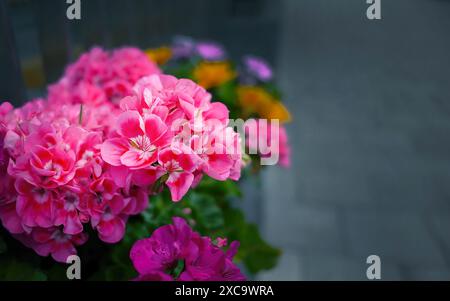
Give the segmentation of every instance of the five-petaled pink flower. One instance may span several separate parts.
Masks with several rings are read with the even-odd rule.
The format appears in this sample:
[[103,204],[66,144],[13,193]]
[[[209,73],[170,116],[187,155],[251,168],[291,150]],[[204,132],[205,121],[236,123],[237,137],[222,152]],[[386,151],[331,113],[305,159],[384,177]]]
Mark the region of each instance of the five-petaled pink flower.
[[106,140],[102,146],[101,151],[103,159],[108,163],[114,166],[118,166],[123,165],[133,169],[144,168],[149,166],[157,160],[158,152],[159,149],[166,146],[170,143],[170,133],[161,119],[156,115],[148,115],[143,118],[137,111],[127,111],[118,116],[118,128],[117,132],[119,137]]

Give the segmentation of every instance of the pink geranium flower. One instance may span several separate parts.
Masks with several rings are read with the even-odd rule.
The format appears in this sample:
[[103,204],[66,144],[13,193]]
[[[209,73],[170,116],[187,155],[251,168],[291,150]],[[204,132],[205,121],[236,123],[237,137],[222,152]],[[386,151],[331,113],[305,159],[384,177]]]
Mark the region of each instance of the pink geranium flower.
[[75,235],[81,233],[83,230],[82,222],[86,222],[89,218],[81,212],[82,207],[82,203],[78,194],[69,190],[67,190],[59,193],[54,203],[55,218],[54,223],[57,226],[63,226],[64,233]]
[[77,235],[71,235],[63,233],[60,229],[54,227],[48,228],[40,228],[38,227],[33,229],[31,233],[27,235],[21,234],[14,236],[25,245],[35,250],[35,252],[41,256],[46,256],[51,255],[56,261],[65,263],[68,257],[77,253],[75,247],[76,246],[84,244],[87,240],[87,234],[82,233]]
[[84,54],[75,62],[67,67],[63,77],[56,83],[49,87],[49,102],[53,104],[85,104],[94,106],[98,106],[105,103],[109,103],[117,105],[120,100],[131,93],[131,89],[140,78],[153,74],[159,74],[161,72],[157,65],[149,59],[147,55],[139,49],[131,47],[126,47],[109,52],[97,47]]
[[164,171],[169,175],[166,184],[169,188],[173,200],[178,201],[185,195],[192,184],[194,179],[193,171],[195,170],[199,162],[199,159],[191,149],[183,145],[178,145],[177,147],[167,148],[160,152],[159,155],[158,161]]
[[119,137],[106,140],[101,149],[103,159],[108,163],[114,166],[118,166],[123,165],[134,169],[148,167],[157,160],[158,150],[163,147],[168,145],[170,141],[170,136],[167,127],[157,115],[147,115],[144,120],[137,111],[128,111],[121,114],[118,118],[118,132]]
[[140,79],[133,89],[133,94],[121,100],[120,106],[123,111],[117,119],[117,132],[103,143],[101,149],[101,154],[104,161],[115,167],[126,167],[135,173],[136,181],[143,183],[147,177],[150,185],[163,174],[168,174],[164,181],[171,193],[172,200],[179,201],[188,191],[191,186],[197,183],[204,173],[218,180],[238,179],[242,165],[239,135],[227,127],[229,110],[222,103],[211,103],[211,96],[206,90],[189,80],[183,79],[179,80],[172,76],[162,75],[154,75]]
[[[48,99],[34,100],[15,110],[9,103],[0,104],[0,219],[4,227],[18,239],[42,256],[52,255],[57,261],[64,261],[66,256],[77,253],[75,247],[87,241],[86,232],[90,226],[105,243],[116,243],[123,238],[128,218],[147,209],[149,194],[158,193],[167,185],[174,201],[179,201],[206,174],[221,180],[238,179],[242,162],[240,152],[228,152],[240,142],[238,134],[228,127],[228,110],[223,104],[211,103],[211,94],[190,80],[159,74],[160,70],[141,51],[131,48],[108,52],[95,48],[68,67],[62,79],[50,88]],[[168,279],[164,274],[148,272],[147,278]],[[192,142],[197,139],[205,142],[196,147]]]
[[16,205],[17,214],[21,217],[23,224],[31,227],[38,226],[46,228],[52,226],[53,222],[53,196],[51,192],[41,187],[35,186],[22,179],[17,179],[15,185],[15,187],[18,194]]

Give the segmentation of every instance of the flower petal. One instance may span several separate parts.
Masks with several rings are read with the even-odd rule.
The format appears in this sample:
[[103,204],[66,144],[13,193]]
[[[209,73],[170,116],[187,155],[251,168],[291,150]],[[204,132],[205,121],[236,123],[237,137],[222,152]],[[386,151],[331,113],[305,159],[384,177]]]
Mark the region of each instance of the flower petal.
[[103,160],[108,163],[114,166],[118,166],[122,165],[120,158],[129,148],[128,143],[126,139],[120,138],[114,138],[106,140],[102,145],[101,148],[101,155]]
[[118,123],[118,133],[123,136],[128,138],[132,138],[144,135],[143,126],[141,117],[137,111],[127,111],[120,114],[117,121]]
[[171,174],[166,182],[166,184],[169,188],[170,192],[171,192],[172,200],[176,202],[180,200],[186,194],[190,187],[193,181],[194,177],[192,173],[186,172],[176,172]]

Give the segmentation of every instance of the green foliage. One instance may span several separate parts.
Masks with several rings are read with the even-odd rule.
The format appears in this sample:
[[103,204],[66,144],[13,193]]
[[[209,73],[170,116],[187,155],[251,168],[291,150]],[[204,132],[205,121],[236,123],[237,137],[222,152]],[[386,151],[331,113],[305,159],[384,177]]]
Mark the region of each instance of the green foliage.
[[193,79],[193,70],[197,64],[199,62],[189,61],[191,60],[187,60],[185,61],[174,65],[170,64],[170,63],[162,67],[165,74],[169,74],[174,76],[178,78],[182,78]]
[[[226,181],[222,182],[214,180],[210,178],[205,178],[195,190],[194,192],[189,193],[188,200],[191,204],[200,202],[204,206],[192,206],[194,214],[197,210],[202,214],[206,208],[206,212],[213,210],[215,213],[212,219],[214,222],[223,224],[218,227],[208,227],[210,223],[204,223],[202,218],[195,219],[197,223],[196,228],[204,235],[212,236],[212,238],[221,237],[227,237],[230,242],[236,240],[240,242],[240,247],[236,259],[243,262],[248,271],[253,275],[261,271],[273,268],[277,263],[278,258],[281,252],[263,240],[256,225],[247,222],[243,213],[240,209],[234,208],[231,204],[231,199],[241,197],[241,192],[237,183],[232,181]],[[210,209],[211,203],[215,203],[214,209]]]
[[277,249],[271,246],[263,240],[256,225],[247,223],[245,220],[244,214],[238,209],[227,207],[224,211],[225,221],[226,226],[223,234],[231,240],[237,240],[241,243],[237,258],[242,260],[250,273],[255,274],[262,270],[272,269],[277,263],[278,258],[281,252]]
[[192,193],[189,196],[189,202],[193,211],[193,215],[195,222],[205,230],[209,230],[214,231],[219,229],[224,226],[224,222],[223,215],[221,209],[217,204],[213,196],[208,194]]
[[7,246],[4,240],[3,239],[1,235],[0,237],[0,254],[5,253],[7,250]]
[[230,111],[230,119],[236,119],[241,117],[240,113],[240,109],[237,103],[237,82],[234,80],[225,83],[215,88],[211,91],[213,95],[213,101],[219,101],[225,104]]
[[36,267],[31,264],[27,263],[23,261],[18,261],[14,258],[9,258],[5,257],[5,258],[0,259],[0,279],[4,281],[22,281],[26,280],[39,281],[43,281],[47,280],[46,274]]

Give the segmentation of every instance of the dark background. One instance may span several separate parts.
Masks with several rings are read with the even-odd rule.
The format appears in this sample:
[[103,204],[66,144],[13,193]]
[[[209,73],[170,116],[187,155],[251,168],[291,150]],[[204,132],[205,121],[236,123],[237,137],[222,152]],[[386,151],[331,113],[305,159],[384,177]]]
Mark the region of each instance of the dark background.
[[366,18],[366,0],[147,0],[126,1],[82,0],[81,21],[68,21],[65,17],[66,1],[50,0],[0,0],[0,98],[18,104],[33,96],[42,95],[44,86],[60,76],[66,63],[93,45],[100,45],[108,48],[129,45],[147,48],[169,43],[172,36],[182,34],[197,38],[217,40],[227,47],[234,59],[249,52],[264,57],[274,64],[278,83],[285,95],[284,100],[295,120],[288,126],[293,152],[292,169],[286,170],[272,167],[265,170],[258,191],[253,188],[256,183],[246,183],[247,198],[260,201],[246,209],[249,216],[260,224],[267,239],[285,251],[277,269],[260,275],[260,279],[305,280],[366,280],[366,258],[372,254],[380,255],[383,280],[450,280],[450,0],[382,0],[382,20],[370,21]]

